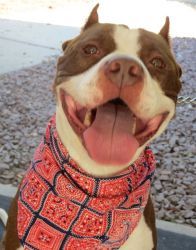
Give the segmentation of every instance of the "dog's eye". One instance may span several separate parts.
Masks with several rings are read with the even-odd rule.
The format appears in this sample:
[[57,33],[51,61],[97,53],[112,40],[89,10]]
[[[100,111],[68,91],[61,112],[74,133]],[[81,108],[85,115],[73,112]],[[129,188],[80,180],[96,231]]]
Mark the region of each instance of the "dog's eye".
[[95,45],[88,45],[84,47],[83,50],[86,55],[93,55],[98,54],[99,50],[98,49]]
[[162,59],[160,58],[153,58],[150,62],[154,67],[160,69],[164,69],[166,66]]

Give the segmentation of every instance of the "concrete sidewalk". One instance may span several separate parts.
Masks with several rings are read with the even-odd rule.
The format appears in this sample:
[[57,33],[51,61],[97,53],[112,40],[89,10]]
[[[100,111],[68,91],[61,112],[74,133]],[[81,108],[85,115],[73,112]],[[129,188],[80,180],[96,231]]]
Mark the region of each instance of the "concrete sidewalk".
[[0,74],[6,73],[12,71],[18,70],[22,68],[31,66],[39,63],[43,60],[48,60],[46,59],[52,56],[61,54],[61,46],[62,42],[71,38],[75,36],[79,33],[79,29],[73,27],[61,26],[45,24],[34,23],[11,20],[0,19],[0,31],[1,29],[0,38]]

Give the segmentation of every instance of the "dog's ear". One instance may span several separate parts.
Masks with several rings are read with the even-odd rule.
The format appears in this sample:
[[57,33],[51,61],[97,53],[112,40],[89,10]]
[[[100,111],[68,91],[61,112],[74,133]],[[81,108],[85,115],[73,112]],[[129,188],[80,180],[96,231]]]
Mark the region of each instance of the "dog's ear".
[[182,76],[182,69],[180,65],[177,65],[179,78]]
[[164,26],[162,27],[159,33],[165,40],[168,44],[170,47],[170,38],[169,34],[170,22],[169,18],[167,15]]
[[68,40],[64,42],[63,41],[62,47],[63,52],[64,51],[70,42],[72,40]]
[[99,6],[99,4],[97,4],[93,9],[90,14],[83,28],[81,29],[84,30],[88,28],[92,25],[98,23],[99,21],[97,10]]

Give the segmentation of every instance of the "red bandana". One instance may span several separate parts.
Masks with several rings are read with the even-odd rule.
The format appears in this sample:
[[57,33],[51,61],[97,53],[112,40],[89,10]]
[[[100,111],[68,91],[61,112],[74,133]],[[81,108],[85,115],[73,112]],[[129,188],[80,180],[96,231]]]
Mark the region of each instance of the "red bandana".
[[55,250],[62,249],[75,250],[79,248],[85,250],[100,249],[98,250],[118,249],[127,239],[138,223],[140,219],[147,202],[148,198],[151,181],[155,168],[155,161],[151,150],[147,147],[144,152],[135,163],[129,166],[128,169],[117,176],[109,178],[96,178],[89,175],[80,168],[76,164],[70,156],[58,137],[56,129],[55,118],[53,117],[50,121],[47,127],[45,136],[35,153],[33,161],[24,178],[21,185],[18,203],[18,235],[21,242],[25,249],[48,249]]

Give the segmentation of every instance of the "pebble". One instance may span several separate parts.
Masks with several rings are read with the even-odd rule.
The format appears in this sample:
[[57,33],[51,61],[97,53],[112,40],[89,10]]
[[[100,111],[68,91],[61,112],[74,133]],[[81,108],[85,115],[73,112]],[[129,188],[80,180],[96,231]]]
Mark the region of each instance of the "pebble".
[[[0,183],[18,185],[25,171],[28,167],[36,146],[38,145],[43,134],[48,120],[55,113],[55,99],[50,89],[54,78],[55,72],[56,57],[52,57],[39,65],[6,74],[0,76],[0,94],[1,121],[0,126]],[[176,117],[172,120],[167,129],[162,135],[153,142],[151,146],[156,154],[157,163],[157,167],[152,187],[152,191],[156,214],[157,218],[174,222],[196,226],[195,212],[196,198],[196,191],[195,144],[196,139],[195,120],[195,105],[190,104],[188,105],[177,105],[176,112]],[[183,70],[181,95],[195,97],[196,67],[196,39],[192,38],[173,38],[174,51]]]
[[160,181],[156,181],[155,183],[154,181],[154,188],[158,191],[162,190],[163,186],[162,188],[162,185]]
[[162,181],[166,181],[169,180],[169,176],[167,175],[162,175],[158,178]]
[[[184,218],[187,219],[192,218],[194,216],[194,212],[192,211],[186,211],[184,215]],[[195,215],[196,217],[196,214]]]
[[14,178],[15,176],[16,175],[12,172],[5,173],[7,172],[4,173],[6,174],[2,174],[1,177],[2,178],[3,178],[8,180],[9,178],[9,180]]
[[168,196],[168,199],[172,204],[177,205],[178,205],[179,199],[179,197],[175,195],[170,195],[172,196]]
[[165,212],[162,208],[161,210],[157,212],[158,217],[161,218],[165,216]]
[[9,169],[9,165],[4,163],[0,163],[0,170],[2,170]]
[[192,219],[190,220],[193,226],[196,226],[196,219]]
[[156,195],[156,201],[160,203],[163,202],[164,198],[164,194],[162,193],[158,193],[160,194]]

